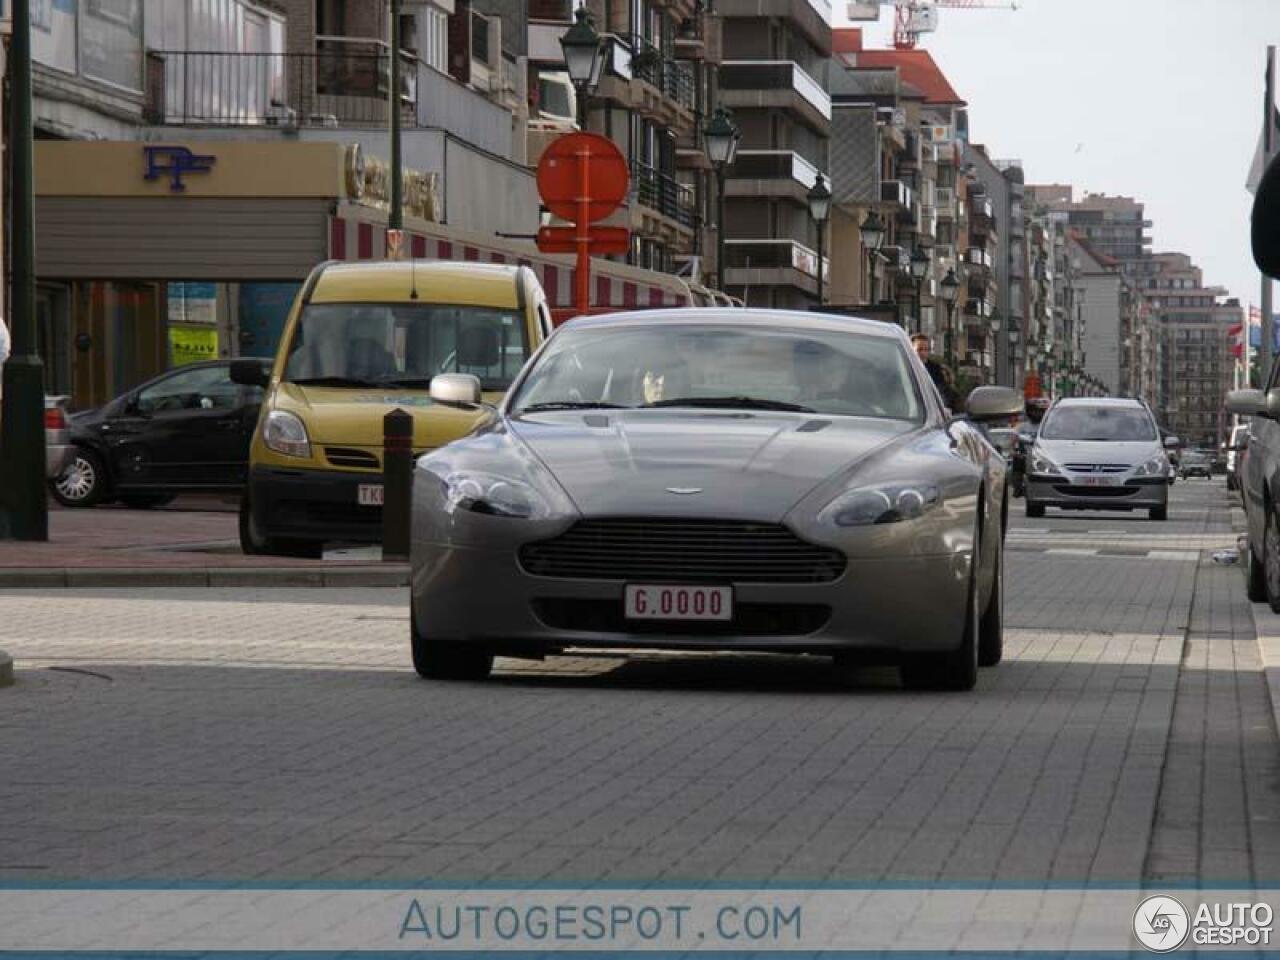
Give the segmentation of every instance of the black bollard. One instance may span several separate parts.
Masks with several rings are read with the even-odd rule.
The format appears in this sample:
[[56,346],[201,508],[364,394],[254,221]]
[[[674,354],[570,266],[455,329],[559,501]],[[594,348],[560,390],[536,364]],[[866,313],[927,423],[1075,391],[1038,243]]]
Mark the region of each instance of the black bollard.
[[382,560],[408,560],[410,550],[413,416],[398,408],[384,415],[383,475],[384,497],[382,512],[383,541]]

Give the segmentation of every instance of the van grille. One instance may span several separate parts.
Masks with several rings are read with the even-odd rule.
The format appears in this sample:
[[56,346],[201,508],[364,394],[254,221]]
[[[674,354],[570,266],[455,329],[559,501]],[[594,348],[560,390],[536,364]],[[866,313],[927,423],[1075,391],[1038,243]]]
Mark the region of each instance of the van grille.
[[380,470],[380,461],[376,455],[360,449],[328,446],[324,448],[326,458],[333,466],[376,470]]

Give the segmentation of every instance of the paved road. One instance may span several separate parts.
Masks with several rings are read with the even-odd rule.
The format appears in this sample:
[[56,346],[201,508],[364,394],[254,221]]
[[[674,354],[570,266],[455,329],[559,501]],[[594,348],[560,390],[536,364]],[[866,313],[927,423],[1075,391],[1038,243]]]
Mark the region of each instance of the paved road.
[[0,645],[18,657],[20,685],[0,694],[0,880],[390,880],[734,881],[989,881],[1280,880],[1280,748],[1238,568],[1213,565],[1208,552],[1233,543],[1228,497],[1219,481],[1177,484],[1170,523],[1091,514],[1016,521],[1010,537],[1008,659],[968,695],[905,693],[887,669],[836,678],[826,660],[694,656],[580,657],[537,664],[500,660],[497,679],[481,686],[420,682],[407,666],[405,597],[399,591],[222,590],[9,592],[0,595]]

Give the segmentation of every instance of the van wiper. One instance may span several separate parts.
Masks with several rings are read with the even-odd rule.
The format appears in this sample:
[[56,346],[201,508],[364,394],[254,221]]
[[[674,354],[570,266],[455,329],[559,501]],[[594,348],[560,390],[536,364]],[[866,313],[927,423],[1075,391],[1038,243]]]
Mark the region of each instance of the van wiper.
[[703,407],[771,410],[791,412],[814,413],[813,409],[802,405],[762,398],[740,395],[715,397],[680,397],[660,400],[643,405],[647,407]]
[[321,386],[367,388],[380,386],[377,382],[364,379],[341,376],[323,376],[319,377],[301,378],[288,381],[301,386]]
[[378,379],[377,384],[383,386],[393,386],[424,389],[429,388],[432,377],[403,377],[397,378]]
[[525,406],[516,411],[517,414],[532,412],[564,410],[609,409],[631,409],[623,405],[600,401],[566,401],[553,401],[536,403]]

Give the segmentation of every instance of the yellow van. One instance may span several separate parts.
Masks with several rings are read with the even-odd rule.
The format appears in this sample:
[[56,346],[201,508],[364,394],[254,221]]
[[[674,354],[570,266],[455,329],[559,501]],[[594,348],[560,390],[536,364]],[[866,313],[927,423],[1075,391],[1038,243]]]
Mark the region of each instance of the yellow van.
[[254,361],[236,361],[231,379],[266,389],[250,452],[248,481],[240,512],[240,542],[245,553],[318,558],[326,542],[380,542],[381,532],[383,415],[398,407],[414,414],[414,453],[421,454],[467,434],[490,415],[484,408],[448,406],[430,400],[430,381],[438,374],[471,374],[479,379],[485,400],[497,401],[552,327],[545,294],[530,268],[464,262],[390,261],[322,264],[311,273],[292,308],[271,374]]

